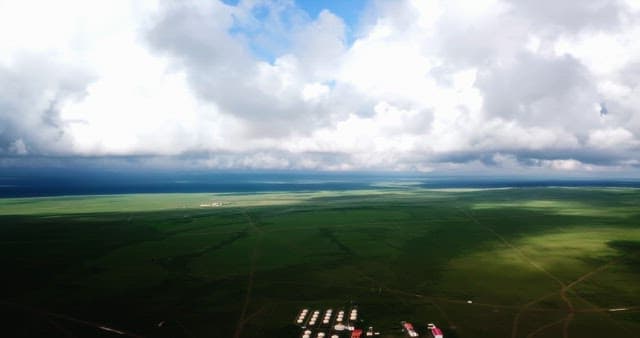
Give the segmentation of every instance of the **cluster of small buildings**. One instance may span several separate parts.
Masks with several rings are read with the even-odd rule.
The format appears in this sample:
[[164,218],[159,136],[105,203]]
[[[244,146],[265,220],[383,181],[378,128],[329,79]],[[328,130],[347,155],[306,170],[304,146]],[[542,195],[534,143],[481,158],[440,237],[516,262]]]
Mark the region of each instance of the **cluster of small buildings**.
[[312,310],[305,308],[301,310],[295,321],[296,325],[302,328],[301,338],[360,338],[363,336],[377,336],[380,332],[375,332],[371,326],[366,332],[362,329],[357,327],[358,322],[358,311],[357,307],[352,307],[348,309],[339,309],[335,311],[331,308],[323,311],[319,310]]
[[220,202],[214,201],[210,203],[205,203],[198,205],[201,207],[222,207],[224,205],[223,202]]
[[[295,324],[301,328],[302,332],[300,338],[361,338],[381,335],[371,327],[366,330],[358,326],[363,322],[359,318],[358,308],[354,306],[350,307],[352,308],[335,310],[330,308],[325,310],[311,310],[307,308],[301,309],[295,320]],[[402,330],[408,337],[419,337],[420,335],[416,330],[411,323],[402,320],[401,324]],[[430,322],[427,326],[427,337],[436,338],[443,338],[443,332],[434,324]]]

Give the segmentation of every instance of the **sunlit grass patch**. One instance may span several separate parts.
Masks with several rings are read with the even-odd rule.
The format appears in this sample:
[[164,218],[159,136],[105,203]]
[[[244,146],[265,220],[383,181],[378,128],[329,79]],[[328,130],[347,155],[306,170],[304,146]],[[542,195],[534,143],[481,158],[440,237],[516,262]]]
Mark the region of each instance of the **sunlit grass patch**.
[[595,206],[584,202],[555,200],[523,200],[511,202],[501,202],[475,203],[471,208],[475,210],[497,209],[495,210],[510,209],[522,209],[551,214],[574,216],[597,217],[626,217],[640,213],[640,210],[624,206],[620,207],[608,206]]

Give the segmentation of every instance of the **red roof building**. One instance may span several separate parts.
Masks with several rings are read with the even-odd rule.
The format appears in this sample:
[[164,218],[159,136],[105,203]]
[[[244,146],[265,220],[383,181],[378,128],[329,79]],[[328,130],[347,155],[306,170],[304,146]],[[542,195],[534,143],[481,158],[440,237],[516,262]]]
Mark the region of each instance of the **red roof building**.
[[443,338],[443,334],[441,330],[439,328],[435,327],[434,326],[431,330],[431,332],[434,338]]

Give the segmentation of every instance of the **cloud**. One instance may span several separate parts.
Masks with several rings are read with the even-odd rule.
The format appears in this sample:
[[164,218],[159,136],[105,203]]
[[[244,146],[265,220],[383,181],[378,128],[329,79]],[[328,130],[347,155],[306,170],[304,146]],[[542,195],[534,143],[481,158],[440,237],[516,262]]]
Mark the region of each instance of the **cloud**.
[[27,147],[22,139],[18,139],[16,140],[10,144],[9,149],[9,153],[11,153],[19,155],[24,155],[28,154],[28,150]]
[[92,79],[91,71],[80,67],[59,62],[50,56],[41,54],[19,53],[14,61],[4,65],[0,64],[0,149],[8,149],[9,153],[25,154],[27,148],[41,154],[62,154],[66,153],[71,141],[66,129],[66,122],[61,117],[61,109],[67,102],[81,100],[85,93],[85,87]]
[[579,169],[591,171],[593,166],[585,165],[579,161],[572,159],[558,159],[556,160],[544,160],[540,161],[540,164],[545,167],[549,167],[555,170],[569,171],[573,171]]
[[560,2],[551,0],[528,1],[524,0],[509,0],[513,13],[532,22],[537,27],[544,29],[554,30],[561,33],[571,33],[578,32],[582,30],[612,30],[617,29],[627,8],[625,1],[609,0],[569,0]]
[[240,0],[235,6],[218,1],[107,3],[65,0],[54,4],[20,2],[0,3],[0,147],[0,156],[8,158],[71,157],[138,157],[154,164],[188,162],[196,166],[219,168],[261,168],[415,170],[482,169],[572,171],[637,170],[640,127],[640,48],[635,41],[640,33],[640,9],[634,1],[598,0],[556,2],[508,0],[451,1],[372,0],[357,27],[348,27],[344,20],[327,9],[312,17],[290,0]]
[[[148,35],[152,46],[158,51],[167,54],[177,61],[186,73],[191,86],[201,99],[215,104],[223,113],[242,119],[247,127],[248,136],[270,137],[307,132],[312,128],[327,122],[336,111],[328,111],[330,103],[340,100],[340,87],[330,93],[327,82],[330,78],[330,70],[334,68],[344,48],[344,25],[341,19],[326,11],[321,12],[317,19],[295,25],[290,31],[284,33],[293,44],[291,52],[280,55],[271,63],[260,59],[251,53],[251,44],[247,40],[252,36],[238,32],[231,35],[229,31],[234,27],[234,18],[239,17],[252,22],[260,20],[254,14],[255,6],[262,6],[261,2],[256,3],[251,6],[243,2],[237,8],[214,2],[182,2],[164,6],[160,12],[160,17]],[[263,6],[260,10],[269,12],[268,16],[276,15],[294,5],[275,3],[280,5]],[[320,95],[311,91],[320,87],[326,102],[310,103],[310,97]]]
[[588,140],[587,142],[589,146],[602,149],[624,149],[633,148],[639,144],[639,141],[634,139],[634,135],[629,130],[619,127],[617,128],[613,128],[592,130],[589,134]]

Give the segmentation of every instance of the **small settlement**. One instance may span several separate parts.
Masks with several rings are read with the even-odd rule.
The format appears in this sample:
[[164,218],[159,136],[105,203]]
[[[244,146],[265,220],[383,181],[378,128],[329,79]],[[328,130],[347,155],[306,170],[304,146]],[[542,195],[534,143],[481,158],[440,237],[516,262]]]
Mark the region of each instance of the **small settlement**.
[[296,319],[294,323],[302,329],[301,338],[358,338],[370,336],[377,336],[380,332],[375,332],[371,326],[365,331],[357,325],[359,321],[358,307],[354,306],[349,308],[318,310],[311,310],[307,308],[302,309]]
[[217,207],[221,207],[225,204],[222,202],[217,201],[213,201],[210,203],[203,203],[198,206],[203,207],[211,207],[209,208]]
[[[379,336],[380,332],[375,331],[373,327],[368,327],[366,330],[359,325],[363,321],[359,320],[358,306],[350,306],[352,307],[334,309],[330,308],[325,310],[305,308],[301,309],[294,321],[296,326],[300,327],[301,331],[300,338],[362,338],[366,337]],[[441,330],[432,323],[426,325],[427,333],[424,337],[443,338],[443,334]],[[402,331],[409,337],[419,337],[420,335],[409,322],[403,321],[401,323]]]

